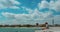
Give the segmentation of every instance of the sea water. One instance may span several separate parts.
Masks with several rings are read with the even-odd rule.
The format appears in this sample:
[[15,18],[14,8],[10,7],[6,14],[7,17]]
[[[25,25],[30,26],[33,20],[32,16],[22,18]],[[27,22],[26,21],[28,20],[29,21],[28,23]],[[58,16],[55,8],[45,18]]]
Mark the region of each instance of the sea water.
[[29,27],[31,28],[23,27],[4,27],[6,28],[2,27],[0,28],[0,32],[35,32],[35,30],[41,29],[37,27]]

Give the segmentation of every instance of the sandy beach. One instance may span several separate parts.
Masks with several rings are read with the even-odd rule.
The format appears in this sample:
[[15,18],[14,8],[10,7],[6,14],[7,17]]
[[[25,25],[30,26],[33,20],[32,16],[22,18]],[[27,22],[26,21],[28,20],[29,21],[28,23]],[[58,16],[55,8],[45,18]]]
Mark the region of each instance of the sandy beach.
[[50,27],[49,29],[41,30],[35,30],[35,32],[60,32],[60,27]]

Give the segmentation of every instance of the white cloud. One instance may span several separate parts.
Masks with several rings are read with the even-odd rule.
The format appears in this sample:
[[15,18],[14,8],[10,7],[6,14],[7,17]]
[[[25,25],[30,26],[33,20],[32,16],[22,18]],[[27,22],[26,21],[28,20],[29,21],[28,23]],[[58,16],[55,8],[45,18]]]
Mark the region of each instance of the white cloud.
[[60,15],[55,15],[57,16],[54,16],[49,19],[47,19],[49,23],[50,20],[51,24],[53,24],[52,22],[54,18],[54,24],[59,24],[60,24]]
[[[46,18],[47,18],[51,15],[53,14],[50,12],[42,13],[44,12],[39,12],[38,9],[35,9],[33,13],[31,14],[16,14],[7,12],[3,12],[2,15],[7,18],[12,19],[14,20],[10,20],[14,23],[15,22],[13,21],[18,21],[16,22],[15,23],[18,23],[23,22],[21,23],[25,22],[26,22],[26,23],[31,21],[32,22],[36,23],[36,21],[40,21],[45,19]],[[9,21],[9,20],[8,19],[8,21]]]
[[48,8],[49,8],[49,4],[46,0],[42,0],[41,3],[38,4],[39,9]]
[[54,20],[55,22],[59,22],[60,24],[60,15],[56,15],[55,17],[54,15]]
[[54,9],[55,2],[52,0],[50,1],[50,5],[49,9]]
[[23,7],[22,6],[23,10],[25,10],[30,14],[34,13],[33,12],[33,10],[29,8]]
[[11,8],[12,9],[16,9],[20,7],[16,6],[17,5],[21,5],[19,4],[21,3],[16,0],[0,0],[0,9]]
[[42,0],[44,1],[40,1],[42,2],[38,4],[38,8],[41,9],[42,9],[46,8],[55,10],[56,12],[60,12],[60,0],[55,1],[51,0],[49,1],[51,2],[47,2],[46,0]]
[[[33,10],[29,8],[26,8],[26,7],[22,7],[23,8],[23,10],[25,10],[28,11],[29,14],[14,14],[14,13],[4,12],[2,13],[3,16],[10,19],[13,19],[13,20],[7,20],[5,23],[9,24],[10,23],[10,24],[20,24],[21,23],[33,22],[36,23],[37,21],[41,21],[42,22],[42,20],[45,20],[45,21],[51,22],[52,21],[52,17],[51,17],[53,13],[52,11],[47,11],[47,12],[41,12],[37,8]],[[41,8],[44,9],[44,8],[50,8],[53,9],[57,11],[58,10],[59,11],[60,8],[58,8],[60,6],[60,4],[58,4],[59,2],[57,1],[57,2],[51,1],[49,4],[47,1],[44,0],[41,3],[40,2],[38,6],[39,6],[39,9],[41,9]],[[15,3],[17,4],[18,3],[19,4],[19,2],[16,3],[16,2],[15,3],[12,3],[13,5],[9,5],[9,8],[13,8],[13,9],[20,8],[16,6],[12,6],[15,5]],[[60,16],[57,16],[54,18],[56,22],[57,20],[60,21],[60,20],[59,20],[60,18],[59,18]],[[7,8],[6,6],[3,5],[3,4],[0,4],[1,5],[1,8],[5,7],[4,8]],[[10,1],[14,2],[15,0],[10,0]],[[6,3],[6,2],[5,3]],[[57,5],[56,4],[57,4]],[[49,6],[50,5],[50,6]]]
[[55,2],[54,8],[56,11],[60,11],[60,0],[59,0]]
[[15,14],[7,12],[3,12],[2,15],[7,18],[14,18],[14,16]]
[[11,0],[9,1],[13,4],[17,4],[19,5],[21,4],[17,1],[15,0]]
[[15,9],[19,9],[19,7],[15,6],[10,6],[9,8]]
[[2,9],[5,8],[3,9],[8,8],[6,7],[2,4],[0,4],[0,9]]

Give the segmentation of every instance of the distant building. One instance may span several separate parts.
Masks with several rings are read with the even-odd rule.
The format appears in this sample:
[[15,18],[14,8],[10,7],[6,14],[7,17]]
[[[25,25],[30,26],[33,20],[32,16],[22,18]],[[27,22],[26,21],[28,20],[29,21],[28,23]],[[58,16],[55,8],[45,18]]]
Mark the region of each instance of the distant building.
[[54,22],[54,18],[52,21],[53,26],[55,26]]

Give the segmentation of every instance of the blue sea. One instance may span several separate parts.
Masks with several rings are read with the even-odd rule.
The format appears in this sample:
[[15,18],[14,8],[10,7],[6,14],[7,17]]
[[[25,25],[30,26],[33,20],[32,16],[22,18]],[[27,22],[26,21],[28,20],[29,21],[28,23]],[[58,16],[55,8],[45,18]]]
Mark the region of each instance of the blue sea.
[[42,28],[38,27],[0,27],[0,32],[35,32],[35,30],[40,30]]

